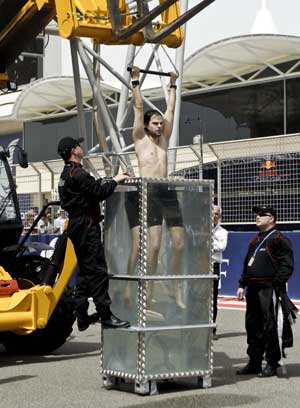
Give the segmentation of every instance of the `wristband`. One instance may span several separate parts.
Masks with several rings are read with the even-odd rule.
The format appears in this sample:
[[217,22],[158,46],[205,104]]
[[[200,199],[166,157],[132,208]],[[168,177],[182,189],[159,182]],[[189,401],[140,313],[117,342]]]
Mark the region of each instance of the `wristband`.
[[140,84],[139,80],[133,80],[131,83],[133,88],[134,88]]
[[174,85],[170,85],[170,89],[174,88],[176,90],[177,89],[177,85],[173,84]]

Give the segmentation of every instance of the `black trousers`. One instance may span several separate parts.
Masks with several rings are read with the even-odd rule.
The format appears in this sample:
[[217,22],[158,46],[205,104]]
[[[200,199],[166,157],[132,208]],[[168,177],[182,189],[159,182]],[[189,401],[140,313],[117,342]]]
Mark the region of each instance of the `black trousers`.
[[218,275],[219,278],[215,280],[214,279],[214,284],[213,303],[213,322],[215,323],[216,321],[218,309],[217,308],[217,302],[218,294],[219,290],[218,289],[220,277],[220,264],[218,263],[214,263],[213,266],[215,275]]
[[247,304],[246,313],[246,326],[248,347],[247,352],[252,363],[260,365],[265,354],[266,362],[275,367],[281,358],[281,354],[278,337],[276,313],[274,309],[273,295],[274,293],[273,287],[269,284],[252,284],[247,287],[246,300]]
[[87,299],[92,296],[97,311],[101,317],[106,317],[110,315],[110,306],[111,300],[108,291],[109,281],[103,246],[101,242],[101,230],[99,224],[95,224],[89,217],[85,216],[70,218],[68,226],[68,235],[73,243],[78,262],[79,270],[77,277],[75,293],[75,305],[78,314],[83,315],[87,314],[89,304]]

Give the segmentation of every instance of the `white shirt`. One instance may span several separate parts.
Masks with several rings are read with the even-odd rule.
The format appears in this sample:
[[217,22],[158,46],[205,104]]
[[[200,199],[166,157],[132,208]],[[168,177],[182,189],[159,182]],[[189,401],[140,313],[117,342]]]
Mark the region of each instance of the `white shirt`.
[[66,219],[60,216],[58,218],[54,219],[54,230],[55,230],[59,228],[61,230],[57,233],[63,233],[64,229],[64,226]]
[[213,251],[212,258],[213,262],[220,263],[222,262],[222,252],[226,249],[228,236],[228,231],[222,227],[220,226],[222,225],[218,224],[213,228]]
[[38,230],[39,233],[43,234],[47,232],[47,227],[43,219],[40,219],[38,222],[37,226]]

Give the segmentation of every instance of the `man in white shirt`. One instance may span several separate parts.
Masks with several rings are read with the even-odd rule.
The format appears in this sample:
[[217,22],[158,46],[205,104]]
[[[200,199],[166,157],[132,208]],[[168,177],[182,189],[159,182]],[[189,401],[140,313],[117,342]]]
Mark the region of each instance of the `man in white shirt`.
[[43,215],[40,220],[39,219],[37,226],[39,235],[40,234],[44,234],[48,233],[48,219],[46,215]]
[[[213,222],[214,226],[213,231],[213,253],[212,257],[214,270],[214,274],[219,277],[214,282],[214,302],[213,318],[214,324],[216,321],[218,308],[217,310],[217,304],[218,292],[220,276],[220,269],[222,261],[222,254],[225,249],[227,245],[228,233],[225,229],[221,227],[220,223],[222,211],[221,207],[214,205],[213,208]],[[217,339],[216,332],[216,327],[213,331],[214,335],[214,339]]]
[[66,220],[66,216],[65,211],[61,210],[59,210],[57,214],[58,214],[58,218],[54,219],[54,225],[53,232],[56,234],[62,234],[64,230],[64,225]]

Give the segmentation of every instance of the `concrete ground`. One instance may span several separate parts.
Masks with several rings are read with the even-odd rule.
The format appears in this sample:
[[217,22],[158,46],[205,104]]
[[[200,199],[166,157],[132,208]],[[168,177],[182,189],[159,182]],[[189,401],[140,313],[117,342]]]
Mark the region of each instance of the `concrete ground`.
[[219,338],[214,345],[214,368],[212,389],[199,389],[192,385],[172,382],[164,382],[158,386],[160,394],[153,396],[141,396],[133,394],[131,385],[123,385],[121,390],[107,390],[102,387],[102,381],[99,370],[100,326],[96,325],[81,333],[74,327],[73,335],[67,343],[51,355],[40,357],[29,357],[8,355],[0,348],[1,369],[0,374],[1,395],[0,408],[49,408],[93,408],[113,408],[122,407],[151,408],[192,407],[211,408],[240,407],[271,408],[300,407],[300,350],[299,341],[300,337],[299,322],[294,326],[295,347],[288,350],[287,369],[287,376],[262,379],[252,376],[236,376],[235,370],[247,362],[246,353],[246,337],[244,329],[244,312],[236,310],[219,310],[218,323]]

